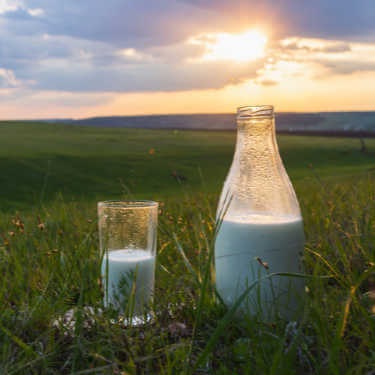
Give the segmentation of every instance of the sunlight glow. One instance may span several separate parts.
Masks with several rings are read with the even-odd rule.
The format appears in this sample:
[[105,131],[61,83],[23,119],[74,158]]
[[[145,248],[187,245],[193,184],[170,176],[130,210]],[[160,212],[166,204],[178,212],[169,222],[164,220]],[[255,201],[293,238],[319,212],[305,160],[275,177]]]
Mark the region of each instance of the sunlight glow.
[[198,45],[203,45],[207,52],[202,56],[201,61],[229,60],[239,62],[253,61],[260,58],[264,57],[267,40],[267,36],[262,32],[258,30],[249,30],[240,34],[219,33],[211,34],[204,34],[190,40],[190,43]]
[[[276,84],[282,81],[291,83],[295,79],[298,77],[307,77],[309,74],[312,68],[311,64],[293,61],[280,60],[272,64],[272,63],[265,64],[263,68],[257,71],[257,78],[255,81],[258,83],[266,82],[270,85],[271,83]],[[313,72],[316,72],[315,68]]]
[[132,48],[126,48],[117,51],[117,55],[122,57],[126,59],[134,62],[151,61],[151,56],[138,52],[136,49]]

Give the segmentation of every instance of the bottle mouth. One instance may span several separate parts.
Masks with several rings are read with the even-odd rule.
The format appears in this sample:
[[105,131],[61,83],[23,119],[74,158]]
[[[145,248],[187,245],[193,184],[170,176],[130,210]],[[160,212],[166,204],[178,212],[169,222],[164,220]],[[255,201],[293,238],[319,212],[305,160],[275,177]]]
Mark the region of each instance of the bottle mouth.
[[238,107],[237,112],[237,119],[262,118],[273,117],[274,113],[273,111],[274,109],[272,105],[258,105],[256,106],[244,106]]

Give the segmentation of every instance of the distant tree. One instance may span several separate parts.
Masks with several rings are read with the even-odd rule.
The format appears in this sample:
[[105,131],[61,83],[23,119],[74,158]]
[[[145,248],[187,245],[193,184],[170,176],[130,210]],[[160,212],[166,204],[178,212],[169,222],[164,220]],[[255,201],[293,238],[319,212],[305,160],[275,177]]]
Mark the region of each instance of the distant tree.
[[365,143],[365,135],[363,131],[360,131],[359,134],[359,139],[361,147],[360,150],[361,153],[366,153],[368,151],[367,148],[366,144]]
[[360,151],[363,153],[366,153],[367,152],[367,148],[363,137],[360,137],[361,149]]

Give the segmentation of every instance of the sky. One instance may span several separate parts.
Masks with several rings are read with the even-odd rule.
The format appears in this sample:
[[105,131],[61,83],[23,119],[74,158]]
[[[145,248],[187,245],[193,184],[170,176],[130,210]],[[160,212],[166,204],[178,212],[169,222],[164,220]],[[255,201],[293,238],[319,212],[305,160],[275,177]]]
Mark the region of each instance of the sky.
[[375,110],[375,0],[369,0],[107,0],[0,0],[0,119],[77,118],[96,116],[181,113],[212,113],[235,112],[237,106],[246,105],[273,104],[277,111],[330,111]]

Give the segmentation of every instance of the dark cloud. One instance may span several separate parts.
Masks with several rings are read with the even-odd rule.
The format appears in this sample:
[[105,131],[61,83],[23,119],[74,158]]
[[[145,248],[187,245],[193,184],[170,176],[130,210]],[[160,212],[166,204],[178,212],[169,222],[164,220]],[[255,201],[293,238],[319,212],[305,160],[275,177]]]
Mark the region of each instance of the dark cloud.
[[193,4],[204,9],[214,9],[218,12],[225,13],[241,21],[271,25],[279,37],[296,36],[336,39],[364,40],[375,41],[375,2],[371,0],[288,0],[275,1],[271,0],[256,1],[248,0],[234,0],[230,1],[224,0],[182,0],[183,2]]
[[[130,47],[144,48],[148,46],[163,45],[179,42],[188,37],[191,33],[200,29],[209,18],[210,10],[202,10],[190,4],[169,0],[160,0],[156,1],[144,0],[131,1],[115,0],[102,1],[98,0],[83,1],[68,0],[64,1],[52,0],[29,0],[27,3],[30,8],[42,8],[46,16],[41,19],[34,16],[34,33],[48,33],[52,35],[66,35],[78,38],[106,42],[123,48]],[[23,28],[25,33],[29,34],[30,30],[26,22],[20,22],[16,25],[8,21],[7,28],[21,34]],[[19,13],[19,21],[23,21],[21,16],[29,13],[22,9],[7,14]],[[28,21],[31,17],[25,17]]]
[[138,92],[151,91],[176,91],[196,89],[207,89],[211,88],[218,89],[228,84],[236,84],[242,81],[256,76],[256,71],[262,66],[262,62],[247,64],[233,64],[214,62],[200,64],[179,64],[171,65],[163,63],[146,64],[99,66],[89,66],[79,63],[75,64],[47,65],[33,68],[31,72],[36,80],[35,88],[40,89],[70,91],[76,92],[97,91]]
[[25,8],[7,14],[19,17],[18,25],[12,23],[7,26],[20,32],[24,29],[29,34],[31,29],[26,23],[32,20],[36,31],[56,35],[69,35],[73,37],[106,42],[125,48],[130,47],[143,48],[180,42],[195,33],[221,31],[219,30],[237,31],[255,24],[262,24],[272,26],[272,31],[276,37],[299,36],[338,39],[375,38],[375,4],[373,0],[358,0],[354,4],[352,0],[285,0],[281,1],[267,0],[260,1],[250,0],[179,0],[159,0],[155,1],[145,0],[130,1],[118,0],[93,0],[87,1],[65,0],[28,0],[27,4],[32,9],[40,8],[44,10],[45,17],[31,17]]

